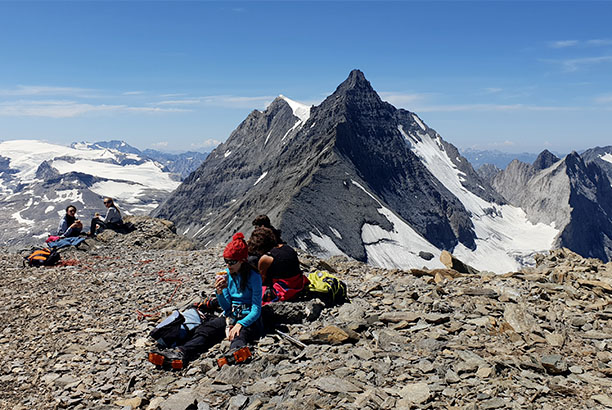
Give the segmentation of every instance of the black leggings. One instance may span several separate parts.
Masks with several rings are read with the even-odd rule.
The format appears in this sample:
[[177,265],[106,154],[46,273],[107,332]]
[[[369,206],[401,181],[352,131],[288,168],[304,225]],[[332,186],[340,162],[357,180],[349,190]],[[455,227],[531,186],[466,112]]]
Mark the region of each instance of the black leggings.
[[[186,360],[191,360],[204,351],[223,340],[225,336],[226,321],[225,317],[219,317],[201,324],[195,329],[194,334],[185,344],[178,347],[184,352]],[[263,324],[261,316],[251,326],[243,327],[238,335],[232,341],[230,345],[230,350],[233,351],[241,348],[261,336],[263,332]]]
[[120,225],[115,223],[106,223],[97,217],[94,217],[91,222],[90,231],[89,231],[91,235],[94,235],[98,226],[103,228],[104,229],[108,228],[109,229],[116,229],[120,228]]

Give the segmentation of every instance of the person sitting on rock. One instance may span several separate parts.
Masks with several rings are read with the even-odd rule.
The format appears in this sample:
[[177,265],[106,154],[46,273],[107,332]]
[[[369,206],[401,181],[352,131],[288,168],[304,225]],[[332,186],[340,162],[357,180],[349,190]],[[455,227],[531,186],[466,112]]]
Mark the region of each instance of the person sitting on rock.
[[74,237],[79,236],[82,230],[83,226],[82,222],[76,218],[76,213],[77,209],[74,205],[70,205],[66,208],[66,212],[60,221],[57,234],[60,238],[69,237]]
[[108,228],[115,230],[123,227],[123,221],[120,212],[118,208],[114,203],[113,199],[109,197],[105,197],[103,202],[107,209],[106,215],[102,218],[99,213],[95,213],[95,217],[91,221],[90,231],[88,232],[88,236],[95,236],[99,226],[103,229]]
[[261,275],[264,288],[263,291],[263,300],[264,304],[277,301],[282,301],[291,300],[299,294],[309,282],[307,277],[302,274],[297,253],[293,248],[286,244],[278,243],[271,248],[266,250],[267,246],[275,241],[275,236],[272,230],[264,227],[260,227],[255,230],[253,234],[251,246],[254,253],[258,253],[262,255],[259,259],[258,264],[258,269]]
[[216,298],[223,311],[223,315],[203,323],[196,327],[191,338],[175,348],[153,351],[149,353],[149,361],[157,365],[163,365],[171,363],[176,368],[175,363],[179,361],[179,368],[183,368],[183,363],[194,359],[201,353],[215,344],[221,342],[225,336],[230,342],[230,348],[231,352],[246,351],[250,354],[247,344],[259,338],[263,333],[263,324],[261,315],[262,287],[261,276],[251,268],[247,262],[248,248],[242,233],[238,232],[233,236],[232,240],[226,247],[223,253],[224,260],[227,268],[223,274],[217,274],[215,281]]
[[252,225],[256,227],[264,227],[268,228],[272,230],[274,234],[276,243],[279,244],[285,243],[284,242],[281,237],[281,231],[273,227],[268,216],[263,214],[258,216],[252,221]]

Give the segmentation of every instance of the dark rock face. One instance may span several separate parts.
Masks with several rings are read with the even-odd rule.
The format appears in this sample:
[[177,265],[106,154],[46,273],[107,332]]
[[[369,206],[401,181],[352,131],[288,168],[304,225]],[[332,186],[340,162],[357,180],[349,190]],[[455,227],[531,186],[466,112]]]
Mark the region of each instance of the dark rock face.
[[481,178],[486,181],[491,185],[493,184],[493,180],[501,171],[501,169],[496,166],[495,165],[486,163],[486,164],[481,165],[477,170],[478,173]]
[[612,144],[611,146],[597,147],[589,149],[584,152],[580,154],[583,159],[587,164],[592,163],[596,163],[604,172],[612,184]]
[[533,163],[534,170],[541,170],[547,168],[551,166],[559,160],[559,158],[548,150],[545,150],[541,152]]
[[566,171],[569,177],[571,188],[569,204],[572,209],[570,222],[559,236],[559,246],[564,246],[586,257],[592,257],[607,261],[612,258],[612,187],[605,174],[594,161],[587,165],[577,153],[573,152],[566,157]]
[[424,135],[435,140],[444,149],[458,171],[464,174],[463,187],[487,200],[503,203],[503,199],[477,175],[466,159],[460,156],[456,148],[442,140],[435,131],[423,125],[414,114],[383,102],[360,71],[354,70],[335,92],[317,106],[311,108],[308,119],[297,118],[288,100],[279,97],[263,112],[253,111],[230,136],[226,142],[215,149],[200,168],[193,172],[173,194],[152,215],[174,220],[180,233],[203,240],[206,245],[224,242],[236,231],[250,232],[250,222],[257,214],[266,213],[283,233],[283,238],[290,243],[315,252],[344,253],[359,260],[367,259],[362,230],[365,224],[376,226],[386,231],[393,231],[393,224],[379,211],[384,208],[391,210],[437,248],[450,249],[460,243],[471,249],[475,247],[475,235],[469,213],[462,204],[430,171],[411,149]]

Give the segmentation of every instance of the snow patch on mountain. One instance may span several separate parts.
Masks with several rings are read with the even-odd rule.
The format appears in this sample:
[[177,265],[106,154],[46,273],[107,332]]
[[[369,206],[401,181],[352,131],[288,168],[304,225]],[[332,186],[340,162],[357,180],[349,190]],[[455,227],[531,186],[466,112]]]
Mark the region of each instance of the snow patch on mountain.
[[387,208],[383,207],[378,209],[378,212],[386,217],[393,226],[393,231],[387,231],[376,225],[364,224],[362,228],[362,237],[366,250],[368,262],[377,266],[388,268],[400,267],[405,268],[424,266],[431,268],[442,268],[444,267],[438,259],[433,259],[428,261],[418,256],[421,251],[429,252],[433,254],[439,254],[439,250],[421,236],[412,228]]
[[282,95],[278,96],[288,103],[292,110],[294,115],[299,118],[302,123],[305,123],[309,119],[311,107],[288,98]]
[[378,266],[389,268],[400,267],[405,268],[417,266],[426,266],[430,268],[440,268],[444,266],[437,260],[426,261],[419,256],[419,252],[424,251],[436,254],[440,251],[420,235],[410,226],[382,204],[377,198],[356,181],[350,181],[362,190],[381,206],[376,210],[385,217],[393,226],[393,231],[387,231],[376,225],[366,223],[362,227],[361,235],[367,255],[368,263]]
[[253,185],[255,186],[256,185],[265,178],[268,173],[268,171],[265,171],[256,181]]
[[607,153],[607,154],[601,156],[600,158],[605,161],[612,163],[612,155],[611,153]]
[[[334,242],[331,237],[327,235],[319,233],[318,235],[310,231],[309,235],[310,235],[309,239],[319,247],[319,253],[325,257],[329,257],[338,255],[345,256],[347,255],[339,249]],[[304,239],[298,238],[296,241],[299,248],[304,249],[309,249]]]
[[426,131],[426,127],[425,126],[418,116],[415,114],[413,114],[413,118],[417,123],[423,131]]
[[559,232],[554,226],[539,223],[535,225],[528,221],[525,212],[518,208],[508,205],[501,206],[484,200],[466,189],[461,183],[464,174],[459,171],[447,155],[440,142],[438,134],[433,138],[428,134],[418,132],[417,137],[407,134],[400,125],[398,130],[411,143],[411,149],[423,162],[432,174],[452,193],[459,199],[470,213],[476,236],[477,249],[473,251],[460,244],[453,251],[456,255],[477,268],[498,272],[518,269],[527,257],[535,251],[544,251],[552,248],[555,238]]

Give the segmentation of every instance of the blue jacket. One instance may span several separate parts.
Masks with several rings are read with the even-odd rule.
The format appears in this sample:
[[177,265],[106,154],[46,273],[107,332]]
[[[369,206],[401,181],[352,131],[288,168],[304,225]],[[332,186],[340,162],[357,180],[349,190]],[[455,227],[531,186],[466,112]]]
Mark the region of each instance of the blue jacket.
[[232,316],[232,307],[238,305],[246,305],[242,311],[240,316],[247,315],[238,321],[243,327],[247,327],[253,324],[261,315],[262,291],[262,283],[261,276],[256,272],[251,270],[247,285],[243,291],[240,290],[240,273],[233,276],[229,273],[229,269],[226,269],[228,280],[228,284],[221,294],[217,294],[218,301],[223,310],[226,317]]

